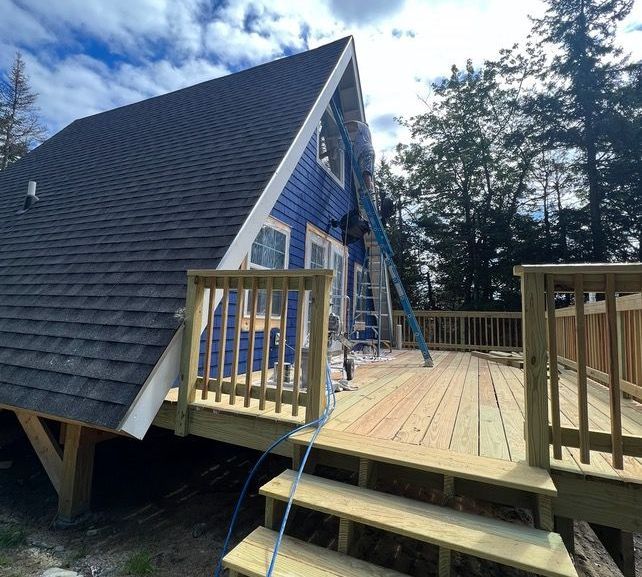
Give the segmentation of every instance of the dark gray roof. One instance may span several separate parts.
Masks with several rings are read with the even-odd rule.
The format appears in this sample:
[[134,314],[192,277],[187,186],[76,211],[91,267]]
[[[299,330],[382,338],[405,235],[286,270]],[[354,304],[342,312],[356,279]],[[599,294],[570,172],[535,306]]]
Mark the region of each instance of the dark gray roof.
[[[0,403],[115,429],[182,321],[177,311],[184,306],[186,269],[216,267],[297,134],[348,42],[346,38],[323,47],[74,122],[0,174]],[[39,202],[21,217],[14,213],[22,206],[28,180],[36,180]]]

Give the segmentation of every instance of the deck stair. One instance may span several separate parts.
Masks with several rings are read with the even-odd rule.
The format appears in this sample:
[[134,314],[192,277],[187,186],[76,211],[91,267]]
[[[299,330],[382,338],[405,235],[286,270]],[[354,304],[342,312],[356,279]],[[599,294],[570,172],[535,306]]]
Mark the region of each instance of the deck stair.
[[[315,449],[348,455],[374,462],[379,462],[432,473],[437,473],[452,477],[470,480],[523,491],[552,498],[558,494],[549,473],[544,469],[528,466],[527,464],[465,454],[425,446],[404,444],[402,451],[398,442],[382,439],[371,438],[335,430],[322,430],[315,442]],[[311,433],[303,432],[291,437],[291,442],[303,447],[309,443]]]
[[[401,573],[374,565],[337,552],[306,543],[288,536],[284,536],[275,566],[273,577],[291,577],[295,576],[316,577],[404,577]],[[225,557],[224,564],[230,571],[230,576],[239,575],[250,577],[265,577],[270,563],[277,533],[263,526],[256,529]]]
[[[426,447],[405,445],[402,452],[397,442],[366,438],[345,432],[325,430],[319,436],[315,445],[316,450],[359,458],[359,480],[357,486],[308,474],[303,475],[294,496],[296,506],[339,518],[338,551],[325,550],[290,537],[284,542],[274,576],[297,575],[316,577],[313,567],[317,567],[319,575],[396,576],[401,574],[350,557],[354,529],[363,525],[439,547],[439,576],[450,576],[451,552],[458,552],[548,577],[576,577],[577,573],[560,535],[552,532],[551,499],[558,493],[547,471],[524,464],[460,454]],[[394,465],[424,473],[443,474],[444,486],[454,490],[454,479],[459,478],[524,492],[534,495],[534,503],[543,504],[549,515],[540,515],[540,528],[529,527],[375,490],[371,466],[377,463]],[[233,570],[232,575],[264,576],[270,561],[276,534],[272,530],[278,527],[282,510],[289,497],[296,472],[287,470],[262,487],[260,493],[266,497],[266,528],[257,529],[224,558],[224,565]],[[295,454],[309,441],[309,434],[303,433],[293,438]]]

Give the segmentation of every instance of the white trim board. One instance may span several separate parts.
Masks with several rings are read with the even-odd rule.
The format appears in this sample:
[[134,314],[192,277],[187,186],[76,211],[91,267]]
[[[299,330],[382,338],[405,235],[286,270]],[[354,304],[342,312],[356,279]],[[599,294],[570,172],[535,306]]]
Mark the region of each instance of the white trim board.
[[181,326],[177,331],[150,374],[135,400],[122,420],[118,429],[138,439],[142,439],[151,425],[168,392],[177,379],[180,369],[180,355],[184,326]]
[[[331,73],[291,145],[218,265],[217,270],[235,270],[240,267],[260,229],[267,219],[297,165],[321,118],[350,63],[355,63],[354,39],[350,38],[334,69]],[[180,358],[183,330],[179,329],[147,379],[133,404],[119,425],[118,430],[129,434],[141,440],[152,423],[165,398],[167,393],[175,382],[180,370]],[[202,331],[207,323],[207,307],[203,307]],[[216,297],[214,307],[218,305],[222,296],[222,290]],[[209,289],[205,291],[204,302],[209,302]]]

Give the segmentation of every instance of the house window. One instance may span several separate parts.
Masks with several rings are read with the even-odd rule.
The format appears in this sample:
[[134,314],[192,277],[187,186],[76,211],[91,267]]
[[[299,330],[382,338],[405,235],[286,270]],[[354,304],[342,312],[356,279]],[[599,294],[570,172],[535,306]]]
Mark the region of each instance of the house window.
[[333,178],[343,187],[344,181],[345,158],[343,142],[336,122],[329,110],[326,110],[323,115],[318,128],[317,157],[318,161]]
[[365,294],[363,290],[364,279],[363,266],[356,264],[354,266],[353,293],[353,299],[352,304],[353,312],[353,316],[356,316],[357,311],[364,311],[366,307],[366,303]]
[[[249,269],[265,270],[287,269],[288,265],[290,230],[287,226],[271,218],[260,230],[252,246],[249,257]],[[265,316],[267,302],[265,289],[258,290],[257,303],[257,316]],[[281,291],[273,291],[271,317],[279,317],[281,308]],[[246,300],[246,315],[251,315],[252,303],[251,291],[249,291]]]
[[[344,324],[346,319],[346,274],[347,248],[335,239],[309,224],[306,234],[305,269],[332,269],[334,273],[331,287],[330,302],[330,310],[339,316]],[[305,347],[309,342],[311,301],[310,294],[306,306],[306,333],[303,340]],[[336,342],[330,349],[336,348]]]

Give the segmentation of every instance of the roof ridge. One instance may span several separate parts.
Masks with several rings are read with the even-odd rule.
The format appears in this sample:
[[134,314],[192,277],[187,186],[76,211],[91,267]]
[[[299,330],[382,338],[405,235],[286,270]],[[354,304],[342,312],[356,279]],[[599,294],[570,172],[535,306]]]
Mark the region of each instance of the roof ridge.
[[100,116],[114,111],[136,106],[142,103],[164,98],[168,96],[177,94],[184,91],[190,90],[203,85],[227,79],[233,76],[238,76],[253,72],[258,69],[270,66],[287,60],[291,60],[307,56],[312,53],[322,50],[341,43],[347,44],[352,39],[352,35],[350,35],[316,47],[312,49],[305,49],[297,53],[281,57],[247,68],[234,72],[206,80],[167,92],[139,100],[89,115],[74,119],[69,125]]

